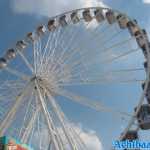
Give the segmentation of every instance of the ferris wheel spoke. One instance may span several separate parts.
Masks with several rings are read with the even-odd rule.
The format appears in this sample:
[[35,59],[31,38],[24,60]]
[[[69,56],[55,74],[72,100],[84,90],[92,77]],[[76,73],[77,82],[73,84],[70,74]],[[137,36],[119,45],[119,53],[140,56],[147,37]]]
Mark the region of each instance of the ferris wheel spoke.
[[75,138],[76,143],[78,143],[78,148],[81,150],[87,150],[88,149],[84,142],[81,138],[79,134],[76,133],[78,132],[74,131],[76,130],[72,128],[74,127],[70,127],[70,132],[72,133],[74,140]]
[[[80,31],[80,29],[78,26],[78,28],[75,32],[74,30],[74,35],[73,33],[69,34],[71,35],[67,37],[71,37],[70,38],[67,44],[65,45],[64,49],[65,50],[61,52],[60,56],[58,61],[61,62],[61,60],[67,52],[67,50],[72,49],[70,48],[74,46],[72,45],[76,42],[73,42],[76,40],[75,37],[78,38],[80,38],[75,36],[79,36],[78,35]],[[88,23],[84,26],[86,26],[87,29],[90,23]],[[80,39],[80,43],[81,41],[82,40],[84,39]],[[78,46],[78,44],[75,45]]]
[[85,80],[79,81],[74,81],[66,83],[65,82],[58,85],[62,87],[69,86],[67,87],[72,86],[88,85],[96,85],[111,84],[122,84],[137,83],[143,83],[144,82],[144,78],[143,80],[141,79],[137,79],[123,80],[119,80],[115,79],[117,80],[103,79],[99,80],[101,79],[97,80],[87,80],[83,81]]
[[[53,31],[51,32],[49,32],[48,35],[48,41],[47,39],[46,44],[43,48],[43,54],[40,55],[42,56],[41,59],[42,60],[43,60],[45,56],[51,53],[51,51],[52,47],[51,49],[52,44],[49,43],[54,42],[55,37],[54,39],[53,37],[55,32]],[[57,33],[59,30],[60,29],[57,29]],[[49,49],[49,50],[48,51],[48,49]],[[42,62],[42,61],[41,61],[41,62]]]
[[[6,109],[9,105],[9,104],[13,103],[15,100],[15,98],[18,94],[24,87],[16,87],[16,90],[14,86],[14,88],[8,88],[10,87],[7,88],[3,89],[5,88],[1,89],[1,93],[2,92],[4,93],[0,95],[0,102],[2,107],[2,104],[4,108],[6,105]],[[7,102],[6,100],[7,98]]]
[[[97,42],[97,47],[101,47],[102,45],[102,48],[112,40],[118,36],[122,33],[123,33],[123,30],[118,30],[120,31],[116,30],[116,32],[111,34],[112,35],[108,37],[106,36],[106,35],[110,35],[105,33],[106,34],[100,34],[97,36],[93,35],[91,31],[89,34],[91,41],[95,41],[93,40],[97,41],[96,44]],[[106,40],[104,37],[107,37]],[[131,39],[133,38],[132,36]]]
[[[75,30],[71,29],[70,28],[72,27],[68,28],[70,27],[65,27],[63,31],[63,34],[62,32],[59,38],[58,36],[57,44],[56,42],[55,49],[59,49],[60,46],[62,49],[62,53],[60,50],[59,60],[61,57],[61,56],[66,50],[67,45],[69,44],[64,43],[64,37],[63,39],[63,37],[68,35],[68,34],[66,33],[70,31],[71,34],[69,34],[70,35],[73,37],[74,37],[76,33]],[[51,60],[49,56],[47,57],[48,59],[47,63],[48,62],[50,61],[56,61],[57,56],[55,52],[55,57],[53,57],[53,60]],[[68,43],[70,43],[71,39],[69,39]],[[66,47],[64,47],[62,46],[65,44],[66,46]],[[46,65],[47,67],[47,64]]]
[[18,52],[22,59],[25,63],[28,68],[29,68],[32,73],[34,73],[34,71],[33,67],[24,55],[23,53],[18,50],[17,52]]
[[[40,149],[42,149],[42,136],[40,135],[43,129],[42,130],[42,126],[44,126],[44,125],[40,120],[40,114],[42,113],[41,108],[41,106],[39,104],[39,99],[38,95],[35,95],[36,101],[36,106],[41,110],[37,113],[39,113],[37,123],[38,136],[40,137],[40,141],[39,142]],[[49,117],[51,124],[53,131],[54,129],[54,134],[56,138],[56,140],[59,146],[59,148],[63,150],[64,148],[63,149],[63,144],[61,140],[61,136],[60,138],[59,135],[57,128],[56,129],[52,119],[50,115],[47,117]],[[51,140],[51,146],[53,143],[52,138]],[[44,100],[45,98],[45,96],[43,95]],[[47,111],[49,114],[48,110]]]
[[10,137],[12,134],[14,138],[17,138],[17,134],[19,131],[17,127],[12,127],[9,133]]
[[[72,83],[77,84],[75,85],[82,84],[95,84],[93,83],[97,84],[106,82],[106,83],[110,82],[114,83],[112,82],[118,82],[116,83],[121,82],[119,83],[128,82],[135,82],[133,81],[137,82],[142,80],[140,80],[135,78],[133,79],[129,78],[131,79],[124,79],[123,81],[122,77],[125,76],[125,77],[129,75],[126,73],[130,73],[130,77],[131,77],[131,73],[135,73],[137,71],[144,71],[144,69],[142,68],[137,68],[133,69],[128,69],[114,70],[106,71],[102,73],[90,74],[90,76],[89,77],[89,72],[84,69],[79,73],[77,72],[76,74],[74,71],[73,75],[67,76],[67,72],[63,77],[60,72],[60,77],[58,81],[57,79],[57,83],[60,85],[64,85],[63,84],[65,85],[65,80],[64,79],[70,78],[70,79],[66,84],[68,83],[68,85],[72,85]],[[117,76],[120,77],[121,75],[121,80],[118,79],[120,78],[115,79],[114,80],[114,76],[116,78]]]
[[[11,89],[15,89],[14,90],[25,86],[23,81],[21,80],[7,80],[5,81],[1,81],[1,83],[0,90],[6,90],[7,88],[7,90]],[[7,91],[5,91],[5,92],[6,92]]]
[[97,51],[97,54],[105,53],[114,49],[115,48],[119,48],[119,47],[124,45],[127,44],[133,40],[133,37],[130,38],[126,39],[125,39],[121,41],[119,41],[119,42],[114,44],[107,48],[103,47],[106,45],[104,44],[101,48],[101,49]]
[[[46,59],[46,55],[48,56],[51,51],[48,52],[48,50],[50,46],[49,47],[50,43],[52,41],[52,36],[51,33],[49,33],[48,38],[46,45],[43,50],[44,50],[44,52],[40,54],[40,56],[39,56],[39,62],[37,66],[41,66],[41,69],[39,69],[40,70],[42,69],[42,66],[41,65],[42,65],[44,59]],[[47,60],[45,62],[47,61]],[[43,67],[44,67],[44,66]]]
[[[43,57],[42,57],[44,59],[44,58],[47,54],[49,54],[51,51],[52,48],[50,48],[50,42],[55,39],[53,38],[53,35],[54,35],[54,31],[53,32],[49,32],[49,34],[48,34],[48,39],[45,46],[44,47],[43,50],[45,51],[43,52]],[[50,51],[47,49],[50,48]],[[60,32],[60,30],[57,31],[57,32],[59,31]],[[42,56],[42,55],[41,55]]]
[[[23,128],[25,128],[25,124],[28,116],[28,114],[30,111],[30,106],[32,105],[33,97],[33,90],[32,93],[31,97],[28,101],[25,113],[24,118],[23,116],[22,126],[19,133],[19,137],[21,137],[23,132]],[[33,118],[34,118],[34,117],[33,116]]]
[[[50,62],[53,62],[57,51],[57,46],[59,42],[60,39],[62,39],[60,38],[64,36],[63,35],[65,32],[65,28],[62,33],[59,34],[61,35],[57,34],[54,42],[54,47],[50,55],[49,54],[49,58]],[[58,37],[59,35],[60,37]]]
[[[114,71],[112,70],[106,72],[106,71],[102,73],[97,73],[98,71],[94,74],[92,74],[90,73],[92,69],[93,69],[91,64],[87,66],[86,67],[86,63],[84,66],[79,66],[77,70],[77,68],[71,70],[73,71],[69,72],[72,74],[68,74],[67,70],[65,73],[65,68],[64,68],[58,72],[56,73],[58,73],[57,77],[57,79],[58,77],[57,82],[61,82],[62,81],[66,78],[70,78],[71,80],[75,78],[77,78],[83,75],[84,77],[87,76],[88,76],[89,72],[92,76],[92,78],[98,76],[96,77],[101,77],[106,76],[107,73],[112,74],[116,74],[116,75],[120,73],[127,72],[125,73],[139,71],[144,71],[144,69],[142,68],[129,69],[119,70]],[[66,68],[69,69],[69,67]],[[77,71],[80,70],[82,71]],[[91,76],[90,77],[91,79]]]
[[52,126],[53,120],[52,122],[51,117],[46,107],[46,104],[45,103],[42,95],[37,82],[35,82],[35,86],[36,85],[39,98],[39,100],[41,104],[41,108],[45,117],[48,127],[50,136],[54,145],[55,149],[58,150],[60,149],[58,148],[62,149],[59,147],[59,143],[58,143],[55,135],[54,134],[55,130],[54,132],[54,128],[52,128]]
[[144,68],[139,68],[141,67],[137,68],[133,68],[119,69],[110,71],[110,72],[115,73],[128,72],[142,71],[144,71]]
[[[0,100],[2,103],[5,99],[9,99],[12,98],[12,94],[11,96],[8,96],[8,93],[5,94],[0,96]],[[11,102],[11,100],[7,102],[6,106],[7,108],[7,104]],[[17,94],[15,92],[15,94],[13,96]]]
[[66,119],[69,125],[68,127],[71,134],[72,139],[73,139],[76,144],[76,146],[77,146],[79,150],[87,150],[88,149],[84,142],[77,133],[76,130],[76,128],[75,130],[73,125],[72,127],[72,125],[67,118],[66,118],[64,113],[63,112],[62,110],[62,117],[64,117],[65,121]]
[[9,67],[6,67],[5,70],[6,71],[17,77],[18,77],[23,80],[27,81],[31,80],[29,79],[31,78],[23,73],[21,73],[21,72],[16,70]]
[[41,38],[39,35],[36,40],[33,41],[33,46],[32,44],[33,48],[33,60],[34,72],[36,75],[37,71],[38,63],[42,62],[41,61],[40,59],[42,52],[42,45]]
[[[78,52],[80,52],[81,48],[86,49],[82,46],[87,44],[84,44],[82,38],[79,43],[78,43],[76,48],[72,48],[74,49],[70,50],[70,54],[71,52],[72,54],[75,49],[75,54],[73,56]],[[94,40],[100,36],[101,36],[101,34],[100,32],[98,36],[97,36],[93,34],[92,37],[91,36],[89,40],[93,41]],[[111,38],[107,39],[105,43],[108,43],[109,41],[110,40],[116,36],[117,35],[121,33],[119,32],[118,32],[113,35],[111,35]],[[98,43],[100,44],[100,48],[101,47],[102,43],[100,39]],[[80,44],[80,48],[78,47]],[[102,38],[104,36],[103,34]],[[66,58],[65,60],[67,60]],[[104,31],[105,31],[105,30],[104,29]],[[69,58],[69,57],[68,56],[68,58]]]
[[[65,32],[61,29],[63,28],[59,28],[55,31],[53,31],[53,34],[52,38],[53,36],[52,41],[50,41],[51,42],[54,42],[51,44],[50,45],[50,52],[47,48],[47,51],[45,48],[45,53],[44,54],[46,55],[43,55],[43,59],[45,59],[47,55],[49,58],[54,52],[56,48],[56,44],[60,35],[62,31]],[[49,40],[48,42],[47,40],[47,47],[49,44],[49,43],[48,44]],[[62,32],[62,34],[63,34],[63,33]]]
[[[63,58],[63,55],[68,51],[70,46],[72,46],[72,43],[75,38],[75,37],[79,32],[80,31],[78,27],[78,31],[76,31],[72,29],[72,31],[68,36],[68,37],[72,36],[71,37],[68,42],[67,44],[62,41],[63,42],[59,42],[59,44],[57,46],[58,49],[58,46],[62,48],[62,52],[60,52],[59,58],[55,57],[54,62],[56,61],[56,63],[60,63],[62,58]],[[45,69],[49,64],[50,59],[48,56],[48,61],[47,61]],[[54,69],[56,65],[54,65],[54,67],[52,65],[51,70],[53,70],[53,67]],[[65,45],[64,47],[62,46]],[[67,36],[66,34],[65,36]]]
[[39,67],[42,63],[42,56],[44,52],[43,53],[42,42],[42,37],[40,36],[38,36],[38,39],[34,41],[33,45],[33,49],[34,63],[34,69],[36,74],[39,69]]
[[30,84],[27,84],[27,85],[19,95],[20,96],[16,97],[16,101],[12,108],[11,108],[3,121],[0,125],[0,136],[2,136],[5,132],[8,127],[9,127],[13,120],[16,113],[18,109],[18,108],[23,100],[24,97],[27,93],[30,86]]
[[36,46],[36,42],[33,42],[33,64],[34,68],[34,72],[35,74],[37,70],[36,66],[37,68],[36,59],[36,53],[37,49]]
[[[109,59],[108,60],[99,62],[101,65],[108,64],[109,64],[121,58],[126,57],[131,54],[137,52],[139,52],[140,48],[133,48],[135,49],[131,49],[126,52],[123,53],[118,55],[119,56],[116,55]],[[75,70],[76,67],[80,66],[81,62],[80,61],[82,60],[78,61],[73,64],[72,63],[70,68],[73,70]],[[89,67],[97,63],[98,62],[87,62],[86,66]],[[97,59],[96,61],[98,61]]]
[[[82,64],[82,60],[82,59],[75,62],[72,64],[70,64],[70,67],[68,64],[67,68],[70,68],[71,71],[73,74],[73,76],[77,76],[84,73],[85,71],[85,69],[81,66]],[[102,65],[111,63],[114,61],[119,59],[123,57],[125,57],[131,54],[139,51],[139,48],[135,48],[137,49],[132,49],[128,51],[123,53],[124,54],[118,54],[120,55],[116,56],[115,57],[102,62],[98,62]],[[63,72],[61,70],[65,70],[64,66],[63,69],[56,70],[58,71],[54,73],[57,74],[59,74],[58,82],[59,81],[62,79],[67,78],[66,74]],[[85,61],[84,64],[86,67],[87,68],[91,68],[91,66],[93,66],[97,64],[98,63],[94,61],[93,63],[92,60],[91,61],[86,63]],[[78,73],[73,73],[74,72],[76,71],[74,70],[81,70],[80,72],[78,71],[76,72]],[[62,76],[61,71],[63,74]],[[82,68],[82,70],[80,69]]]
[[33,114],[29,122],[28,123],[27,127],[26,127],[24,132],[21,138],[21,142],[23,143],[27,143],[28,140],[32,130],[33,126],[35,123],[36,122],[39,111],[39,108],[37,108],[35,112]]
[[[106,53],[108,49],[110,51],[110,54],[108,53],[108,55],[106,56],[107,59],[107,56],[109,56],[110,55],[110,56],[112,55],[113,56],[113,54],[112,53],[114,53],[114,55],[116,55],[116,57],[114,59],[120,58],[120,57],[126,56],[126,55],[130,55],[131,53],[138,51],[141,48],[137,47],[137,48],[131,48],[129,50],[121,54],[119,54],[119,55],[117,53],[110,51],[110,50],[112,50],[112,48],[117,48],[118,44],[107,49],[106,49]],[[102,63],[102,62],[99,62]],[[122,43],[122,42],[121,43]],[[110,55],[111,54],[111,55]],[[101,56],[101,55],[100,56]],[[118,55],[118,56],[117,55]],[[94,57],[93,58],[94,58]],[[108,57],[109,58],[109,57]],[[84,59],[83,59],[84,60]],[[107,60],[106,60],[107,61]]]
[[[106,26],[105,24],[104,28],[100,28],[99,26],[97,27],[101,29],[100,30],[100,32],[97,31],[97,29],[93,32],[90,31],[91,35],[92,34],[95,36],[93,37],[98,37],[102,35],[105,35],[105,32],[109,31],[110,29],[113,30],[113,28],[114,28],[116,24],[112,25],[109,25],[107,22],[106,20]],[[93,34],[93,33],[94,33],[95,34]]]
[[[112,25],[110,26],[109,24],[103,28],[98,27],[101,29],[100,32],[99,31],[98,33],[96,28],[95,31],[90,31],[88,27],[86,28],[87,34],[89,31],[90,35],[93,35],[91,36],[90,36],[90,40],[94,40],[99,37],[101,36],[101,38],[107,35],[106,34],[105,32],[110,30],[110,29],[114,28],[114,25]],[[100,39],[99,43],[101,41]],[[80,44],[82,44],[81,42]]]
[[104,64],[112,63],[112,62],[117,60],[123,57],[125,57],[133,53],[138,52],[139,52],[140,48],[139,47],[135,49],[132,49],[128,51],[113,58],[104,62],[101,63]]
[[31,145],[33,138],[35,130],[35,124],[32,124],[31,130],[28,143]]
[[[71,25],[69,26],[62,27],[63,31],[60,36],[58,35],[60,37],[57,38],[58,40],[55,46],[56,49],[57,47],[57,46],[63,43],[64,43],[64,36],[65,36],[69,35],[66,33],[71,32],[73,36],[76,32],[72,29],[70,29],[71,27]],[[71,20],[69,20],[68,23],[69,25],[71,22]]]
[[[71,37],[71,39],[70,37],[68,42],[67,43],[69,44],[65,44],[66,46],[62,48],[64,49],[60,54],[60,56],[57,61],[57,57],[56,59],[57,63],[60,63],[61,65],[61,61],[66,53],[67,53],[67,50],[69,50],[69,52],[71,47],[73,47],[73,42],[74,44],[73,40],[75,40],[75,36],[77,36],[80,30],[80,28],[78,28],[78,29],[75,33],[74,31],[74,35],[72,32]],[[87,26],[91,23],[88,23],[84,26],[89,27]],[[52,71],[54,67],[54,70],[56,66],[55,65],[52,69]],[[80,44],[81,42],[83,39],[83,37],[80,41]],[[78,46],[78,44],[75,45]],[[62,45],[61,42],[60,44]],[[79,37],[78,36],[78,38],[79,38]],[[69,48],[69,47],[70,47],[70,48]]]
[[[60,27],[62,31],[62,33],[58,33],[55,39],[54,48],[55,50],[57,47],[57,45],[61,44],[64,40],[64,36],[66,35],[67,31],[69,31],[68,27],[69,28],[70,27],[64,26],[66,27]],[[70,23],[69,21],[68,24]]]
[[[48,55],[49,59],[50,57],[51,59],[54,54],[56,50],[56,45],[58,41],[58,39],[61,37],[59,37],[62,30],[64,33],[64,29],[63,31],[61,27],[60,26],[57,30],[56,28],[56,31],[53,31],[52,34],[53,34],[52,37],[53,37],[52,41],[48,41],[48,39],[46,45],[48,47],[50,45],[49,49],[47,48],[44,48],[44,52],[42,57],[42,61],[41,61],[43,64],[43,61],[45,65],[45,60]],[[42,67],[44,66],[40,66],[40,68]],[[49,43],[50,42],[52,43]]]
[[[122,41],[108,48],[107,48],[100,50],[100,54],[98,53],[93,53],[96,55],[101,55],[101,52],[105,52],[105,53],[114,49],[115,48],[119,47],[117,46],[121,46],[121,45],[126,43],[130,41],[131,39],[132,41],[132,38],[128,38],[130,39],[124,40]],[[81,54],[79,60],[75,62],[71,62],[73,65],[72,64],[70,68],[73,68],[71,67],[75,65],[73,64],[78,64],[84,60],[87,58],[85,57],[89,57],[89,55],[90,51],[86,51],[82,53],[82,56]],[[62,68],[66,66],[67,64],[67,60],[69,64],[69,59],[70,61],[72,57],[73,58],[75,52],[76,54],[78,50],[76,50],[76,52],[75,50],[73,54],[72,52],[72,56],[68,56],[68,60],[67,58],[66,61],[65,60],[63,64],[61,64]],[[90,54],[90,56],[92,55],[94,54]],[[91,57],[94,58],[94,56]],[[99,50],[98,47],[97,49]],[[87,61],[89,60],[88,58]],[[84,62],[85,64],[85,61]]]
[[38,114],[37,123],[37,127],[38,137],[40,137],[39,140],[39,146],[40,150],[41,150],[42,140],[42,136],[40,136],[41,130],[40,122],[41,124],[40,119],[40,111]]
[[56,109],[60,115],[61,117],[64,121],[65,126],[68,128],[68,131],[71,131],[66,133],[70,134],[70,138],[74,144],[74,146],[75,144],[77,148],[81,148],[81,147],[86,150],[87,148],[84,143],[80,137],[77,138],[79,139],[76,139],[77,137],[76,131],[75,130],[72,126],[70,122],[64,113],[61,109],[61,108],[56,102],[56,101],[53,96],[50,95],[50,94],[49,92],[50,99],[51,100],[53,99],[51,99],[52,97],[55,102],[56,108]]
[[66,123],[61,114],[62,114],[62,112],[59,108],[54,98],[48,93],[47,92],[47,96],[49,97],[49,100],[54,110],[54,111],[56,114],[58,118],[62,125],[62,128],[67,139],[71,148],[73,149],[77,149],[76,145],[71,137],[69,133],[68,127],[67,127]]
[[[112,49],[113,50],[115,48],[119,48],[119,47],[124,45],[130,42],[133,38],[131,37],[132,38],[125,39],[121,41],[119,41],[119,42],[114,44],[107,48],[103,47],[106,45],[102,45],[100,51],[98,47],[96,47],[96,52],[95,50],[96,53],[94,54],[101,55],[102,53],[106,53],[110,51],[110,53]],[[84,57],[84,53],[80,55],[82,56],[81,57],[85,58]],[[86,51],[85,55],[87,53],[88,54]]]
[[52,52],[53,54],[55,50],[58,43],[58,40],[62,37],[64,32],[66,32],[61,28],[63,27],[61,27],[57,28],[55,31],[49,32],[52,34],[49,34],[48,40],[46,42],[46,46],[43,48],[44,52],[42,58],[43,62],[45,60],[43,59],[49,58],[52,54]]
[[57,94],[67,98],[75,102],[87,107],[94,109],[94,110],[102,112],[102,111],[107,112],[114,113],[116,115],[122,116],[131,117],[131,115],[125,112],[118,111],[114,110],[113,109],[106,106],[105,106],[99,102],[95,101],[92,100],[87,98],[87,97],[80,96],[69,91],[68,90],[60,89],[61,90],[57,91]]
[[76,128],[73,127],[75,126],[70,123],[71,124],[70,127],[70,132],[72,133],[73,137],[78,144],[79,149],[82,150],[87,150],[88,148],[81,137],[80,138],[80,133],[77,133]]
[[19,80],[7,80],[9,81],[5,81],[3,82],[2,80],[0,88],[1,92],[0,97],[5,99],[9,97],[11,97],[12,101],[14,97],[17,96],[18,93],[25,88],[25,83]]
[[[97,24],[97,25],[98,26],[93,29],[95,30],[90,32],[96,34],[99,32],[102,34],[104,31],[108,30],[110,26],[105,19],[103,22]],[[87,30],[92,29],[94,28],[91,27],[86,27]],[[91,25],[92,27],[92,24]]]
[[[114,81],[114,82],[118,80],[113,80],[113,76],[114,77],[116,78],[116,74],[117,76],[120,75],[124,75],[124,73],[134,73],[136,71],[144,71],[144,69],[142,68],[132,69],[118,70],[106,71],[102,73],[95,73],[91,74],[88,69],[81,68],[82,72],[74,71],[70,74],[66,73],[68,72],[65,73],[65,71],[59,72],[57,83],[59,84],[60,83],[65,84],[67,82],[69,84],[73,82],[80,83],[97,83],[95,82],[99,83],[100,81],[105,82],[110,81]],[[125,80],[120,80],[121,83],[121,81],[123,82],[130,80],[132,81],[132,79],[128,80],[127,79]],[[133,81],[138,81],[138,79],[133,79]],[[70,80],[66,80],[66,81],[65,83],[65,79],[68,79]],[[91,70],[93,69],[91,68],[90,68]],[[111,74],[111,78],[110,76]]]

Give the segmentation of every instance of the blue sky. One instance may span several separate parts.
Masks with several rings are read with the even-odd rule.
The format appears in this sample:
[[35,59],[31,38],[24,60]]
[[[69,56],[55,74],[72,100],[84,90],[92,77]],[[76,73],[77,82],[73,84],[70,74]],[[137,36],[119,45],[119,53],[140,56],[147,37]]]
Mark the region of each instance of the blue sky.
[[[68,0],[60,0],[62,1],[57,0],[56,3],[49,0],[49,6],[44,5],[46,4],[41,4],[41,6],[45,6],[46,11],[37,5],[40,4],[38,0],[34,7],[33,5],[34,0],[29,1],[25,0],[20,0],[20,2],[16,0],[1,0],[0,3],[0,55],[4,54],[4,51],[9,48],[14,46],[17,40],[25,37],[26,33],[32,31],[40,24],[46,21],[48,17],[68,10],[72,8],[79,7],[81,3],[83,5],[81,6],[94,5],[98,2],[94,0],[88,1],[88,4],[82,0],[79,2],[72,2]],[[111,145],[111,141],[116,137],[117,138],[121,131],[125,126],[126,122],[117,117],[114,117],[114,115],[107,113],[102,113],[94,111],[95,110],[88,109],[77,104],[70,102],[66,102],[63,98],[60,102],[62,108],[65,112],[70,120],[83,126],[83,128],[88,129],[95,131],[99,138],[101,139],[104,146],[104,149],[108,149]],[[141,90],[139,85],[131,84],[129,85],[116,85],[112,87],[105,84],[103,87],[93,87],[91,92],[86,93],[86,96],[91,97],[93,94],[95,99],[105,99],[106,103],[107,104],[115,108],[126,110],[128,108],[127,112],[131,112],[133,107],[135,106],[140,95]],[[103,0],[103,3],[114,9],[118,10],[127,14],[132,18],[136,18],[140,25],[150,33],[150,3],[144,3],[144,0]],[[114,88],[118,91],[117,95],[110,91]],[[81,91],[76,89],[77,92],[83,94],[85,90]],[[113,101],[110,101],[110,98],[113,97]],[[146,133],[147,139],[150,137]],[[91,87],[87,87],[90,89],[87,91],[90,91]],[[29,7],[27,6],[32,5]],[[105,95],[108,94],[108,96]]]

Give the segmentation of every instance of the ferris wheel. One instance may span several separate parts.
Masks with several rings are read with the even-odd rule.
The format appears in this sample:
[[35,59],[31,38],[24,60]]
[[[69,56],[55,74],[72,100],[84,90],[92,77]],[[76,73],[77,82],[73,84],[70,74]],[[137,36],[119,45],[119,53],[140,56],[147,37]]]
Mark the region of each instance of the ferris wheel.
[[[149,92],[150,88],[149,75],[150,61],[150,45],[146,31],[140,28],[136,20],[131,19],[125,14],[109,8],[91,7],[70,11],[48,19],[48,23],[38,26],[36,30],[27,34],[23,40],[18,41],[14,47],[7,50],[3,57],[0,58],[0,133],[0,137],[6,135],[18,139],[23,143],[30,144],[33,148],[41,150],[87,150],[88,148],[86,144],[72,125],[70,119],[68,119],[59,104],[59,100],[62,98],[100,112],[106,112],[113,113],[119,117],[123,116],[130,118],[127,126],[120,136],[119,140],[134,140],[139,138],[138,133],[139,130],[146,130],[150,129],[150,96]],[[77,93],[75,89],[97,88],[99,85],[102,89],[104,84],[112,85],[135,82],[142,86],[143,90],[139,101],[135,107],[134,114],[129,114],[128,111],[123,111],[107,105],[103,102],[97,101],[84,95],[85,93]],[[127,64],[129,58],[134,61],[133,57],[135,53],[141,53],[145,61],[143,67],[139,67],[139,63],[135,62],[134,66],[129,68]],[[42,139],[45,132],[47,135],[46,139]]]

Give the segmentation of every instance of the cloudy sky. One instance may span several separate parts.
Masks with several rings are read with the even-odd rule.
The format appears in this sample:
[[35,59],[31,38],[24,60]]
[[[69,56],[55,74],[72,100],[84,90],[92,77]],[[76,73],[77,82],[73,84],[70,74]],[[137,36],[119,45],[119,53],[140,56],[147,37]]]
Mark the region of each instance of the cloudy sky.
[[[150,0],[105,0],[101,1],[97,0],[74,0],[76,1],[68,0],[25,0],[0,0],[0,19],[1,17],[0,26],[0,54],[3,54],[6,49],[14,45],[17,40],[25,36],[26,33],[34,30],[37,25],[45,21],[50,17],[61,13],[70,10],[82,7],[95,6],[99,6],[110,7],[121,11],[127,14],[132,18],[137,19],[139,23],[142,27],[147,29],[148,32],[150,32]],[[75,104],[69,103],[64,106],[64,108],[66,113],[72,121],[78,124],[81,124],[82,127],[74,127],[83,134],[81,134],[83,139],[87,139],[86,140],[90,146],[91,150],[99,150],[101,147],[101,142],[104,148],[104,149],[108,149],[111,145],[111,140],[119,135],[124,126],[118,125],[117,127],[117,122],[122,122],[116,118],[114,118],[108,114],[101,113],[95,112],[97,111],[87,109]],[[71,112],[71,108],[75,111],[78,110],[78,113]],[[132,89],[132,85],[131,87],[127,87],[129,91]],[[130,95],[130,99],[136,95]],[[108,118],[108,120],[102,119],[100,118]],[[140,89],[134,89],[137,91]],[[69,107],[70,109],[65,109]],[[114,124],[111,123],[114,122]]]

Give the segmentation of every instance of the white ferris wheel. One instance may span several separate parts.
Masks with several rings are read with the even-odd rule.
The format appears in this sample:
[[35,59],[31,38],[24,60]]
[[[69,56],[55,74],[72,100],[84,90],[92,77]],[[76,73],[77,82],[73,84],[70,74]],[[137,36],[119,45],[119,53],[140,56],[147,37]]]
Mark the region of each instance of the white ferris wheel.
[[[8,49],[4,55],[0,59],[0,132],[0,136],[7,135],[21,140],[22,143],[30,144],[33,148],[41,150],[88,150],[86,144],[76,131],[58,103],[58,97],[78,103],[82,106],[101,112],[106,112],[113,113],[119,116],[129,117],[130,119],[126,128],[118,138],[122,140],[128,139],[133,140],[139,138],[138,133],[139,130],[146,130],[150,129],[150,96],[149,92],[150,88],[149,76],[150,60],[150,50],[148,37],[146,31],[140,28],[136,20],[131,19],[126,15],[110,8],[90,7],[70,11],[48,19],[48,23],[41,25],[33,32],[28,33],[24,39],[17,42],[14,48]],[[115,109],[85,96],[72,90],[74,87],[81,88],[100,86],[106,84],[112,84],[129,83],[134,82],[143,83],[143,91],[139,100],[133,114],[129,114],[123,111]],[[144,56],[145,61],[143,67],[138,67],[138,64],[131,68],[125,67],[129,56],[140,51]],[[43,132],[48,133],[48,137],[43,140]],[[38,142],[34,145],[35,138]],[[139,75],[140,70],[143,78]]]

